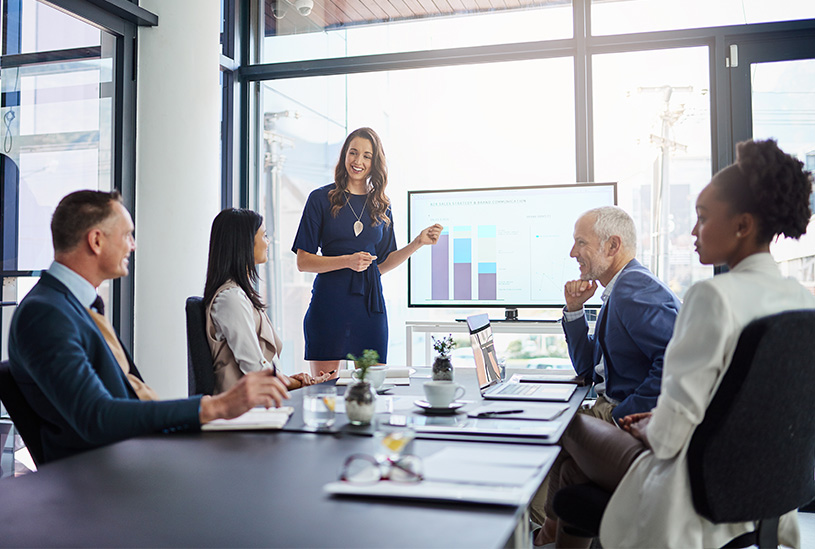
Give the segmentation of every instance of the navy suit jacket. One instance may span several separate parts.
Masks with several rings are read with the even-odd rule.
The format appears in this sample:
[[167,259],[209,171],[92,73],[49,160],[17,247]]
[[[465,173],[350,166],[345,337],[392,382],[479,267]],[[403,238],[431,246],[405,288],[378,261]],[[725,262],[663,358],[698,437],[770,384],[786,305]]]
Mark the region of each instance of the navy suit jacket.
[[680,303],[672,291],[634,258],[623,268],[614,284],[610,295],[598,314],[594,335],[588,335],[588,326],[585,316],[563,324],[570,356],[576,372],[581,377],[601,381],[593,370],[603,356],[606,369],[606,395],[619,402],[612,415],[617,420],[629,414],[649,411],[655,408],[660,391],[665,348],[671,338]]
[[41,436],[45,462],[61,458],[89,449],[135,436],[161,431],[196,430],[200,428],[199,417],[200,397],[173,401],[139,401],[102,335],[87,310],[63,284],[46,272],[17,308],[12,320],[9,335],[9,358],[11,372],[30,405],[43,421]]

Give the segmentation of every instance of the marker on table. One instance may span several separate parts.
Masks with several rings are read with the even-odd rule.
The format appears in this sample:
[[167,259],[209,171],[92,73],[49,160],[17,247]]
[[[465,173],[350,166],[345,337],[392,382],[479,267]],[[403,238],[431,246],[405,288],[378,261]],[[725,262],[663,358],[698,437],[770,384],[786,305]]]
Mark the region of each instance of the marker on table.
[[482,418],[491,417],[496,415],[515,414],[522,413],[525,411],[521,409],[515,410],[510,410],[490,411],[478,413],[475,417]]

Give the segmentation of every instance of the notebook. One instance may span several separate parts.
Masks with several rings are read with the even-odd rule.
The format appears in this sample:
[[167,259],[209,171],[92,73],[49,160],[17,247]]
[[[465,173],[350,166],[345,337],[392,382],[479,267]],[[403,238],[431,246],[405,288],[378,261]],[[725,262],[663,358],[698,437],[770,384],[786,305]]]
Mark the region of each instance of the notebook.
[[487,314],[480,314],[467,317],[467,321],[474,355],[478,380],[482,398],[489,400],[546,401],[565,402],[569,400],[578,385],[570,383],[521,383],[516,380],[502,381],[495,351],[491,326]]
[[232,419],[218,419],[205,424],[200,427],[202,431],[246,430],[281,429],[286,423],[293,412],[295,408],[288,406],[278,408],[270,408],[256,407],[251,409],[242,415]]

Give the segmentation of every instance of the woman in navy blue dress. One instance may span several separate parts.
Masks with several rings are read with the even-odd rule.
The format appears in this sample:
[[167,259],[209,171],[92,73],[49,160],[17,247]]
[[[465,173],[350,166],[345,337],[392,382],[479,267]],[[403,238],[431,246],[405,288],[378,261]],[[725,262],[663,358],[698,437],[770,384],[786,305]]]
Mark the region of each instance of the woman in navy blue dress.
[[375,349],[379,354],[381,363],[387,363],[388,325],[380,275],[398,266],[423,245],[436,243],[443,227],[436,224],[425,229],[405,247],[397,250],[390,202],[385,193],[387,182],[387,169],[384,152],[378,135],[371,128],[360,128],[349,135],[343,145],[335,171],[335,182],[313,191],[308,198],[292,249],[297,255],[297,266],[300,271],[317,273],[312,290],[312,299],[304,320],[305,346],[305,359],[310,361],[313,374],[335,370],[349,352],[359,357],[364,349]]

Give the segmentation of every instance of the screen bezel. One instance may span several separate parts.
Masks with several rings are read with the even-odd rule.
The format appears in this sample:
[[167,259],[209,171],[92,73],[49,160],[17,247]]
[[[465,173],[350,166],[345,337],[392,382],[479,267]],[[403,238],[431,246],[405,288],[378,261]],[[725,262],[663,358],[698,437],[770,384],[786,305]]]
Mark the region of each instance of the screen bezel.
[[[408,213],[407,217],[408,229],[408,238],[411,239],[411,195],[441,193],[463,193],[468,192],[491,191],[505,192],[515,190],[522,190],[568,188],[611,187],[613,191],[613,205],[618,205],[618,193],[617,182],[595,182],[593,183],[575,183],[544,185],[496,187],[473,188],[416,190],[408,191],[407,196]],[[412,304],[411,289],[411,258],[409,257],[407,263],[408,276],[407,281],[408,300],[407,304],[408,308],[462,309],[557,309],[565,307],[565,303],[537,303],[484,303],[474,301],[470,303],[436,304]],[[599,309],[600,305],[589,305],[585,308],[592,309]]]

